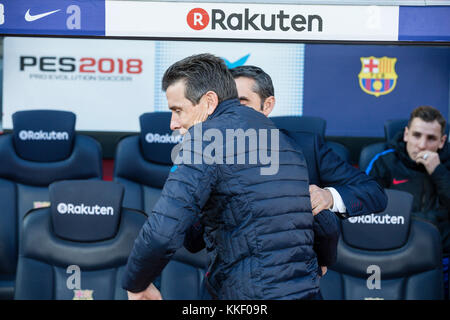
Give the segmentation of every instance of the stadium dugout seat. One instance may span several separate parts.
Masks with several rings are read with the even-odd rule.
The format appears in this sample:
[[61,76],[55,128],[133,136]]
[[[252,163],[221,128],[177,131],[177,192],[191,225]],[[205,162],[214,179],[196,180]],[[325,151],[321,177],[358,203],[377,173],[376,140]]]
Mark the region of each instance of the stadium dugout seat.
[[[359,168],[365,172],[373,159],[379,154],[387,150],[388,142],[394,138],[397,133],[404,130],[408,123],[408,119],[392,119],[386,121],[384,125],[384,131],[385,135],[384,138],[384,142],[375,143],[364,147],[361,151],[360,155],[359,164]],[[449,127],[447,124],[445,132],[448,136],[449,131]]]
[[404,130],[405,126],[407,125],[408,121],[407,119],[394,119],[392,120],[387,120],[384,125],[384,141],[382,142],[371,144],[364,147],[361,151],[359,161],[359,167],[362,171],[366,171],[370,163],[376,155],[380,154],[387,149],[387,143],[400,131]]
[[341,220],[341,237],[338,243],[337,260],[321,280],[321,289],[324,299],[339,300],[381,299],[392,300],[429,300],[443,299],[442,251],[439,231],[431,224],[422,220],[411,219],[412,196],[408,193],[402,191],[385,189],[388,199],[388,205],[385,211],[381,213],[350,218],[346,220]]
[[325,137],[326,125],[326,121],[320,117],[306,116],[275,116],[270,118],[278,128],[284,129],[288,131],[299,131],[312,133],[320,135],[321,137]]
[[123,186],[114,182],[98,180],[68,180],[52,183],[49,187],[50,207],[34,209],[25,214],[23,225],[23,236],[20,246],[15,295],[15,300],[127,300],[127,292],[121,288],[122,276],[135,239],[147,218],[146,213],[132,209],[122,208]]
[[384,127],[385,139],[386,142],[389,141],[394,138],[394,137],[398,132],[403,131],[404,131],[404,129],[408,124],[408,119],[393,119],[385,121]]
[[[276,116],[270,118],[279,129],[283,129],[288,131],[307,132],[317,134],[325,140],[326,122],[325,120],[319,117],[307,116]],[[326,144],[338,155],[345,161],[350,162],[350,153],[348,149],[343,145],[339,143],[330,141],[326,141]]]
[[71,112],[43,110],[15,112],[12,117],[13,129],[12,133],[0,135],[0,282],[0,299],[12,299],[14,294],[14,285],[19,242],[22,234],[21,228],[24,215],[31,209],[49,205],[48,186],[55,181],[67,179],[101,179],[102,169],[100,144],[92,138],[76,134],[75,129],[76,116]]
[[[144,211],[150,215],[154,205],[159,197],[172,165],[171,154],[173,147],[181,141],[181,136],[173,136],[170,127],[171,112],[156,112],[154,113],[146,113],[140,116],[140,134],[123,138],[119,143],[116,150],[114,169],[114,181],[123,185],[125,189],[123,206]],[[163,270],[157,284],[164,299],[193,300],[210,299],[204,283],[204,276],[206,272],[207,259],[205,250],[192,254],[182,247],[175,254],[173,258]]]
[[375,156],[384,154],[382,153],[387,150],[387,143],[385,142],[379,142],[377,143],[371,144],[366,146],[361,149],[361,151],[358,164],[361,171],[366,171],[364,172],[368,173],[367,170],[371,162],[376,160]]

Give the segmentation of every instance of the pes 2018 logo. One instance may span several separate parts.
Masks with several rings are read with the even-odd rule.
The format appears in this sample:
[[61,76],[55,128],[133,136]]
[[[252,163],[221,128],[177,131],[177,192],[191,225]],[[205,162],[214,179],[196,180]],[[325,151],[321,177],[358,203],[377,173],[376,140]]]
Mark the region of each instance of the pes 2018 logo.
[[122,74],[141,74],[143,71],[143,61],[140,59],[131,58],[127,59],[117,58],[110,58],[104,57],[100,58],[88,57],[82,57],[80,58],[67,56],[63,57],[51,56],[38,57],[29,55],[31,56],[20,56],[19,67],[20,65],[20,71],[31,70],[35,71],[36,69],[41,72],[62,72],[66,73],[77,72],[84,74],[89,73],[98,73],[109,74],[113,73]]

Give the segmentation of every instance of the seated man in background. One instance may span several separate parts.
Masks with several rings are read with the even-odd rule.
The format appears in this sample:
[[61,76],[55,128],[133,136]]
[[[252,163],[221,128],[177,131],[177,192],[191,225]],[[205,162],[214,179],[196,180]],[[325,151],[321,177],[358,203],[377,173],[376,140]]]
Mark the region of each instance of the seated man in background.
[[450,157],[449,146],[445,132],[446,121],[438,110],[430,106],[420,106],[412,111],[409,121],[403,132],[399,132],[389,144],[389,150],[375,156],[371,162],[366,172],[377,180],[383,187],[405,191],[410,193],[414,196],[412,212],[413,217],[426,220],[434,224],[440,230],[444,253],[450,253],[450,240],[449,236],[450,230],[449,222],[450,202]]

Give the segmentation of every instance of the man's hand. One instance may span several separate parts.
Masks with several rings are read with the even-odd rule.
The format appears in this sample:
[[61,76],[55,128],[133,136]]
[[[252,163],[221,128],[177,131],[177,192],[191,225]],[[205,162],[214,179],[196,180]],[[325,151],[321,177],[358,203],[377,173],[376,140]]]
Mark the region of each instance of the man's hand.
[[145,290],[137,293],[134,293],[127,291],[129,300],[162,300],[162,297],[159,290],[151,283]]
[[425,168],[429,175],[431,175],[439,164],[441,163],[440,161],[439,154],[435,152],[429,151],[422,151],[417,154],[416,163],[421,164],[423,164]]
[[310,198],[312,209],[313,216],[319,213],[324,210],[331,209],[333,206],[333,199],[332,195],[330,191],[326,189],[322,189],[317,186],[313,184],[309,186]]
[[325,266],[321,266],[322,273],[322,277],[326,274],[327,270],[327,267]]

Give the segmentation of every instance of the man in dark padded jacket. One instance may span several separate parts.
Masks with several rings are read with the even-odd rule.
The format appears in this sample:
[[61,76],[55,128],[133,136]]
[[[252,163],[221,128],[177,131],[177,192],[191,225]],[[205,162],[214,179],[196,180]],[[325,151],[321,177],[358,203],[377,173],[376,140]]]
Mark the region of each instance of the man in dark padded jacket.
[[[319,264],[322,268],[322,273],[326,272],[327,267],[333,264],[336,260],[338,235],[335,233],[338,227],[338,216],[342,218],[377,212],[381,205],[377,204],[378,199],[383,197],[383,192],[374,180],[341,159],[332,151],[318,135],[302,131],[302,128],[298,128],[298,132],[291,132],[279,131],[287,134],[295,148],[302,150],[308,167],[311,203],[314,216],[314,231],[315,238],[314,245]],[[239,97],[241,104],[248,106],[268,117],[275,107],[275,98],[274,89],[271,77],[259,67],[250,65],[246,65],[229,69],[236,82]],[[202,249],[200,235],[201,227],[198,223],[193,230],[189,230],[184,246],[193,253]]]
[[[171,127],[185,133],[182,149],[166,182],[160,198],[136,240],[128,261],[122,284],[131,299],[151,299],[160,298],[159,292],[152,284],[178,248],[182,246],[186,231],[198,217],[204,227],[204,237],[209,258],[209,265],[206,280],[207,286],[213,297],[221,299],[304,299],[313,298],[319,294],[318,265],[313,246],[314,239],[312,210],[308,190],[308,173],[302,152],[294,148],[265,116],[251,109],[240,105],[233,78],[221,59],[206,54],[189,57],[174,64],[166,72],[163,78],[163,85],[172,114]],[[244,132],[244,149],[239,141],[229,143],[228,134],[232,131],[241,139]],[[225,143],[219,139],[221,135],[227,137]],[[260,139],[254,145],[255,135]]]
[[366,173],[375,178],[383,187],[405,191],[410,193],[414,196],[412,212],[413,217],[431,222],[439,229],[441,235],[444,253],[450,253],[450,227],[449,223],[450,205],[450,155],[449,144],[445,133],[446,121],[438,109],[428,106],[421,106],[412,111],[408,124],[402,132],[398,133],[390,143],[387,150],[375,156],[369,164]]

